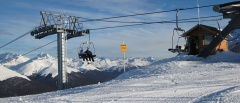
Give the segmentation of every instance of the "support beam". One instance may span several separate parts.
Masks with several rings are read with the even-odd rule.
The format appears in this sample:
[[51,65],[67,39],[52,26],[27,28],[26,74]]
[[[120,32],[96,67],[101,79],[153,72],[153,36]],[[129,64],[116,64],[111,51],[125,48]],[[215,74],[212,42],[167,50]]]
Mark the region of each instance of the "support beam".
[[65,56],[64,52],[65,48],[64,43],[65,39],[64,41],[64,34],[63,32],[59,32],[58,34],[57,32],[57,45],[58,51],[57,49],[58,55],[58,90],[62,90],[65,89],[66,85],[66,78],[65,63]]
[[42,17],[43,22],[45,27],[47,26],[46,20],[44,14],[44,12],[42,10],[40,13]]
[[240,14],[236,15],[235,15],[226,27],[222,30],[221,34],[220,34],[215,38],[214,39],[203,51],[202,50],[198,56],[199,57],[203,57],[205,58],[210,55],[213,50],[218,46],[216,45],[219,45],[222,41],[223,40],[228,36],[226,35],[230,35],[228,34],[235,29],[239,29],[240,27]]

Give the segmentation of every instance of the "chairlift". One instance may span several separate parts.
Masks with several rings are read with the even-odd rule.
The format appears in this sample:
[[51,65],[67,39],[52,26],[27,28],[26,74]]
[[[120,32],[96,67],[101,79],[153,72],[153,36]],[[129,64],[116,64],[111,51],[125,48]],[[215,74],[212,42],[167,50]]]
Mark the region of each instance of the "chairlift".
[[[86,61],[91,61],[87,55],[85,52],[88,51],[86,50],[92,51],[92,57],[89,57],[92,58],[96,57],[95,52],[95,48],[93,42],[85,41],[87,42],[82,43],[80,46],[78,51],[79,59],[83,59],[83,61],[88,60]],[[93,59],[92,61],[94,61]]]
[[[173,53],[177,53],[176,52],[180,53],[185,51],[185,47],[183,46],[179,46],[178,43],[180,38],[182,38],[179,33],[178,31],[183,32],[181,33],[185,33],[185,30],[180,28],[178,25],[178,13],[179,9],[176,9],[177,13],[176,14],[176,28],[173,29],[172,42],[172,48],[170,48],[167,50]],[[177,42],[177,44],[175,48],[174,47],[173,45],[174,43],[173,44],[174,40],[173,41],[174,37],[175,31],[179,36]],[[185,39],[186,41],[186,38]]]
[[[94,44],[93,42],[90,42],[90,33],[89,36],[89,41],[88,41],[81,43],[80,48],[79,46],[78,53],[79,59],[83,59],[84,62],[85,60],[88,61],[93,61],[94,63],[94,59],[92,58],[96,57],[95,53],[95,49]],[[87,55],[90,51],[91,56],[89,58],[89,55]]]

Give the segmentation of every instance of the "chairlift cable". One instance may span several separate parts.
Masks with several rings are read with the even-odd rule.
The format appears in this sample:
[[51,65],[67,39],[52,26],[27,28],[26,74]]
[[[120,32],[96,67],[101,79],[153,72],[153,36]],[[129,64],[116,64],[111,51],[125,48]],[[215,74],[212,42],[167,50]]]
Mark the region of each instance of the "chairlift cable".
[[[122,27],[133,26],[142,25],[149,24],[164,23],[177,23],[175,22],[174,21],[173,19],[172,21],[168,21],[156,22],[139,22],[138,24],[128,25],[122,25],[118,26],[106,27],[99,28],[89,29],[90,30],[97,30],[104,29],[113,28]],[[10,44],[23,37],[30,33],[30,31],[26,33],[13,40],[6,44],[0,47],[0,49]],[[197,22],[195,21],[186,21],[188,20],[199,19],[197,18],[190,18],[186,19],[177,20],[180,21],[179,23],[193,22]],[[28,52],[23,55],[25,55],[30,53],[45,46],[47,46],[47,44],[52,44],[50,43],[56,42],[56,40],[51,42],[46,44],[46,45],[39,47],[38,48]],[[218,15],[216,16],[212,16],[200,17],[203,18],[209,18],[222,16],[223,15]],[[201,20],[204,21],[213,21],[211,20]],[[119,22],[118,20],[117,22]],[[128,23],[127,21],[126,23]],[[90,41],[90,38],[89,39]]]
[[[99,21],[109,19],[121,18],[126,17],[138,16],[143,15],[155,14],[160,13],[164,13],[169,12],[176,11],[176,9],[172,10],[168,10],[162,11],[151,12],[145,13],[134,14],[128,15],[119,16],[109,17],[97,19],[88,19],[83,21],[79,21],[82,22],[95,21]],[[187,10],[200,8],[204,8],[214,6],[217,4],[213,5],[199,6],[195,7],[183,8],[177,9],[180,10]],[[79,17],[78,18],[86,19],[87,18]]]
[[[148,22],[139,24],[128,25],[124,25],[109,27],[104,27],[100,28],[88,29],[91,30],[98,30],[102,29],[115,28],[121,27],[132,26],[143,25],[148,24],[163,23],[174,23],[176,22],[172,22],[173,20],[172,21],[168,21],[158,22],[150,22],[146,23]],[[13,40],[6,44],[0,47],[0,49],[10,44],[23,37],[30,33],[30,31],[26,33]],[[197,19],[195,18],[191,18],[187,19],[182,19],[178,21],[182,21],[184,22],[180,22],[178,23],[191,22],[197,22],[195,21],[184,21],[187,20]],[[49,44],[48,42],[47,44],[31,51],[28,52],[23,55],[25,55],[30,53],[45,46],[47,46],[48,43]],[[213,16],[202,17],[200,18],[205,18],[218,17],[223,15],[216,15],[218,16]],[[201,20],[204,21],[213,21],[211,20]],[[51,42],[50,42],[50,44],[54,42],[56,42],[56,40]],[[90,38],[89,39],[90,41]]]
[[[28,54],[41,48],[51,44],[52,43],[58,41],[56,40],[53,41],[48,43],[44,45],[30,51],[26,53],[20,55],[23,56],[24,56]],[[6,62],[4,63],[7,63],[14,59],[16,59],[18,56],[14,58],[12,58]]]
[[52,41],[48,43],[37,48],[30,51],[26,53],[22,54],[22,56],[26,55],[32,52],[42,48],[53,43],[57,41],[58,40],[53,40],[55,41]]
[[[168,10],[164,11],[160,11],[154,12],[143,13],[135,14],[120,16],[110,17],[98,19],[90,19],[83,21],[79,21],[81,22],[94,21],[98,21],[108,19],[120,18],[125,17],[137,16],[142,15],[154,14],[159,13],[170,12],[175,11],[177,10]],[[199,8],[204,8],[214,6],[217,4],[214,5],[210,5],[202,6],[198,7],[200,6],[196,7],[184,8],[178,9],[181,10],[187,10]],[[0,49],[6,46],[19,39],[28,34],[26,32],[26,34],[19,37],[0,47]],[[143,24],[135,24],[138,25],[145,25]],[[97,28],[100,29],[105,29],[103,28]],[[77,17],[80,18],[84,18],[82,17]],[[109,28],[111,27],[107,27],[106,29]],[[145,24],[149,24],[151,23],[147,23]],[[123,26],[119,26],[117,27],[121,27]],[[116,27],[112,27],[110,28],[114,28]],[[53,19],[55,18],[50,18]],[[134,26],[133,24],[132,26]],[[48,18],[49,20],[49,17]]]
[[[24,56],[30,53],[42,48],[52,43],[56,42],[57,40],[55,40],[46,44],[35,49],[32,50],[26,53],[22,54],[22,56]],[[94,48],[94,54],[95,54],[95,48],[93,44],[93,48]],[[108,27],[108,28],[116,28],[116,26],[115,27]],[[7,45],[10,44],[10,43],[6,44],[5,46]],[[98,29],[93,29],[93,30],[98,30]],[[120,27],[124,27],[124,25]],[[191,22],[194,22],[194,21],[191,21]],[[142,24],[143,26],[144,24]],[[21,36],[22,38],[23,36]],[[101,28],[104,29],[104,28]],[[108,29],[106,28],[106,29]],[[203,20],[204,21],[204,20]],[[186,22],[187,22],[187,21]],[[196,21],[195,22],[196,22]],[[138,24],[139,25],[139,24]],[[118,27],[118,26],[117,26]],[[25,36],[25,35],[24,35]],[[12,43],[12,42],[11,43]],[[3,46],[2,47],[3,47]]]
[[29,31],[24,34],[20,36],[9,42],[1,46],[0,49],[10,44],[23,37],[29,34],[31,31]]
[[[124,23],[154,23],[158,21],[148,22],[137,22],[129,21],[131,22],[126,21],[122,21],[110,20],[102,20],[100,21],[107,22],[111,22]],[[223,15],[216,15],[214,16],[207,16],[203,17],[191,18],[178,20],[179,21],[190,20],[197,19],[202,18],[200,19],[205,18],[209,18],[216,17],[220,17]],[[169,20],[171,21],[162,21],[163,23],[165,22],[169,23],[167,22],[172,22],[177,20]],[[81,22],[80,20],[79,23]]]
[[[140,22],[136,24],[121,25],[116,26],[104,27],[89,29],[90,30],[98,30],[103,29],[116,28],[120,27],[135,26],[142,25],[153,24],[157,24],[172,23],[176,23],[176,20],[170,20],[172,21],[167,21],[153,22]],[[199,22],[197,21],[186,21],[188,20],[199,19],[197,18],[190,18],[186,19],[181,19],[177,21],[182,21],[177,23],[180,23],[195,22]],[[219,17],[223,15],[215,15],[217,16],[212,16],[200,17],[203,18],[208,18]],[[125,23],[129,23],[131,22],[127,22]]]

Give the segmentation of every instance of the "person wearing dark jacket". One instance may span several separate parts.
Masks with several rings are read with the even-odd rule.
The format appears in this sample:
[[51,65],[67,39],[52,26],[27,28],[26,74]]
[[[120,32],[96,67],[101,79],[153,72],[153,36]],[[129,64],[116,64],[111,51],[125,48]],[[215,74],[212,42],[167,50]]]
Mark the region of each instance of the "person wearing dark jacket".
[[84,59],[82,60],[85,61],[85,58],[88,62],[88,58],[86,57],[86,53],[84,53],[82,49],[81,49],[79,53],[79,58],[80,58]]
[[92,52],[87,49],[84,53],[86,53],[88,58],[89,58],[89,62],[90,61],[92,60],[94,63],[94,61],[93,57]]

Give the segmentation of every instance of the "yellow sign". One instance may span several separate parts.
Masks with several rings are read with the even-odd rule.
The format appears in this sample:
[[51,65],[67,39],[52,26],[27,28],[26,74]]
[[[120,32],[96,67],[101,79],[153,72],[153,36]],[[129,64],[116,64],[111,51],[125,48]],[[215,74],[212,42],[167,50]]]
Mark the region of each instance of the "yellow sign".
[[126,52],[127,50],[127,45],[125,44],[121,44],[121,47],[120,45],[121,52]]

